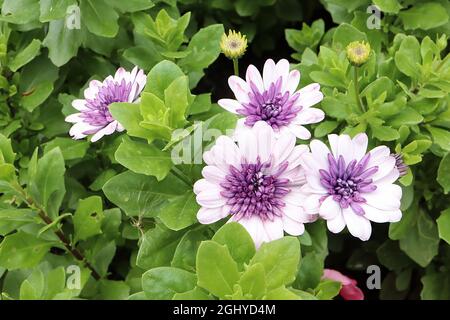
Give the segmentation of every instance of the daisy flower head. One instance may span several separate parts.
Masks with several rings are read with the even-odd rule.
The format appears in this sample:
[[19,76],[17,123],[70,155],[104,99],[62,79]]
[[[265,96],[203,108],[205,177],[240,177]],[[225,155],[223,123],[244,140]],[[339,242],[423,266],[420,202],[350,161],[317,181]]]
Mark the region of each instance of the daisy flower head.
[[322,142],[318,140],[311,141],[310,146],[311,151],[303,154],[302,159],[307,182],[302,188],[306,198],[304,202],[305,211],[318,214],[327,221],[327,228],[334,233],[340,233],[346,226],[352,235],[364,241],[369,239],[371,234],[371,221],[379,223],[386,222],[396,222],[401,219],[400,202],[402,194],[402,188],[394,183],[399,177],[399,171],[396,166],[396,159],[391,155],[388,146],[379,146],[366,153],[368,141],[366,133],[357,134],[352,140],[348,135],[337,135],[333,134],[328,136],[331,150]]
[[303,145],[295,146],[295,137],[289,134],[276,136],[272,127],[265,122],[259,121],[244,135],[239,136],[236,143],[228,136],[220,136],[213,147],[204,153],[203,157],[206,164],[202,172],[203,178],[197,181],[194,186],[197,201],[201,207],[196,216],[201,224],[210,224],[231,215],[230,221],[234,221],[243,225],[252,237],[257,248],[263,243],[283,237],[284,231],[292,235],[301,235],[304,231],[304,223],[314,221],[316,216],[307,214],[303,211],[301,204],[303,199],[300,190],[305,181],[300,156],[309,150]]
[[247,40],[246,36],[241,34],[241,32],[237,32],[233,30],[229,30],[228,36],[225,32],[222,36],[220,44],[221,50],[226,57],[230,59],[235,59],[239,58],[243,56],[247,48]]
[[93,80],[89,83],[89,87],[84,91],[84,99],[76,99],[72,102],[72,106],[80,112],[69,115],[64,121],[74,123],[69,132],[73,139],[82,139],[89,135],[93,135],[91,141],[94,142],[99,140],[105,135],[110,135],[116,131],[120,132],[125,129],[118,121],[113,118],[109,110],[110,104],[117,102],[127,102],[132,103],[137,100],[146,83],[147,78],[143,71],[135,67],[130,73],[123,68],[119,68],[115,73],[114,77],[110,75],[102,82],[97,80]]
[[253,64],[248,67],[245,80],[237,76],[231,76],[228,81],[230,87],[234,94],[236,99],[221,99],[217,102],[221,107],[233,113],[245,116],[237,122],[236,135],[246,129],[254,126],[256,122],[263,121],[270,125],[276,133],[287,131],[304,140],[309,139],[312,134],[302,125],[320,122],[324,119],[324,112],[319,109],[310,107],[323,100],[323,95],[320,91],[320,85],[316,83],[311,84],[297,91],[300,79],[300,74],[298,70],[289,71],[289,63],[285,58],[275,63],[271,58],[265,62],[262,75]]

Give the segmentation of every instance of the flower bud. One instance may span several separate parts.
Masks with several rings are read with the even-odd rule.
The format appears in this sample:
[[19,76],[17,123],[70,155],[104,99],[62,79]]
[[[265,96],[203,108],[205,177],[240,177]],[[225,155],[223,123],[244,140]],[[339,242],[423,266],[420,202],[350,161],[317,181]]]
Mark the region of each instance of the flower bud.
[[347,45],[346,50],[347,57],[348,59],[351,63],[352,64],[356,66],[360,66],[367,62],[370,56],[371,48],[369,44],[369,43],[362,41],[363,42],[358,41],[354,41]]
[[220,45],[222,51],[225,56],[230,59],[237,59],[243,56],[246,50],[247,46],[247,39],[245,35],[241,35],[241,33],[230,29],[228,35],[224,33],[221,40]]

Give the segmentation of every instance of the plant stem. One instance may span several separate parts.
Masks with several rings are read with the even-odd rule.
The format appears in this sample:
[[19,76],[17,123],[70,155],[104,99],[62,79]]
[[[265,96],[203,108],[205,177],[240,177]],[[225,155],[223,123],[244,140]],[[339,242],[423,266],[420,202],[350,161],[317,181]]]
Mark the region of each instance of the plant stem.
[[175,167],[172,167],[171,172],[178,178],[190,187],[192,187],[192,182],[182,171]]
[[231,59],[233,60],[234,74],[237,76],[239,76],[239,69],[238,60],[236,57],[235,59]]
[[[95,280],[100,280],[101,277],[91,264],[87,260],[81,251],[75,247],[72,247],[69,240],[61,229],[58,229],[53,231],[59,239],[70,254],[71,253],[74,257],[74,258],[81,262],[83,262],[86,267],[91,270],[91,273]],[[53,220],[47,215],[45,211],[37,206],[32,199],[28,197],[23,189],[19,190],[23,195],[26,203],[30,208],[37,208],[39,217],[48,225],[52,224]]]
[[354,86],[356,101],[356,103],[363,114],[364,112],[365,114],[366,110],[361,101],[359,94],[359,90],[358,75],[358,67],[356,66],[354,66]]

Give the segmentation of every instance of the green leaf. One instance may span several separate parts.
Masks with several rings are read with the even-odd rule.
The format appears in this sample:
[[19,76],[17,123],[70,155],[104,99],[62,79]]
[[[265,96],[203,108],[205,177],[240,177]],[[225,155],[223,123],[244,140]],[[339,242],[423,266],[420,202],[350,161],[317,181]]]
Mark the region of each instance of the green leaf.
[[437,182],[441,185],[444,190],[444,193],[447,194],[450,190],[450,153],[448,153],[441,159],[437,174]]
[[45,287],[45,280],[44,275],[42,271],[36,268],[31,274],[20,286],[20,300],[36,300],[43,299]]
[[216,296],[223,299],[228,295],[233,294],[233,287],[238,282],[239,278],[238,266],[231,256],[226,246],[221,245],[213,241],[205,241],[200,244],[197,255],[197,267],[198,285],[206,289]]
[[40,53],[41,43],[41,41],[37,39],[33,39],[27,47],[22,50],[16,55],[15,55],[12,59],[8,64],[9,68],[14,72],[15,72],[23,66],[30,62],[33,59]]
[[155,176],[159,182],[166,177],[173,165],[170,154],[162,151],[153,145],[132,140],[128,138],[124,138],[115,154],[115,159],[122,165],[136,173]]
[[224,29],[222,24],[214,24],[199,30],[191,39],[187,48],[190,53],[187,57],[179,60],[179,64],[184,70],[193,71],[201,71],[217,59],[220,53],[220,42]]
[[423,287],[420,297],[424,300],[450,300],[450,274],[442,272],[440,273],[433,273],[425,275],[421,278],[421,280]]
[[184,234],[176,248],[173,258],[171,262],[171,266],[184,269],[190,271],[195,272],[195,267],[197,251],[199,246],[202,241],[211,239],[210,237],[204,229],[198,230],[190,230]]
[[123,281],[117,281],[102,279],[99,284],[99,297],[96,299],[111,300],[124,300],[129,297],[130,290],[129,286]]
[[345,23],[341,23],[335,30],[333,36],[333,47],[340,49],[345,49],[348,44],[355,41],[366,41],[367,43],[367,38],[366,34],[360,31],[352,25]]
[[104,217],[102,201],[101,197],[97,196],[93,196],[85,199],[79,200],[77,208],[74,214],[73,219],[75,234],[74,241],[85,240],[93,236],[102,233],[101,229],[102,221]]
[[0,134],[0,164],[3,163],[8,163],[13,164],[15,159],[16,155],[13,150],[11,144],[11,140],[4,136],[5,135]]
[[81,30],[75,29],[69,29],[67,28],[65,19],[61,19],[59,20],[54,20],[50,21],[49,26],[48,33],[43,41],[43,45],[49,49],[49,57],[53,63],[55,65],[59,67],[65,64],[73,57],[77,55],[78,49],[82,42],[82,34]]
[[397,14],[402,7],[399,2],[398,0],[373,0],[373,4],[377,5],[382,12],[389,13]]
[[202,288],[196,287],[194,289],[181,293],[177,293],[174,295],[172,300],[213,300],[213,298],[205,292]]
[[142,287],[148,299],[157,300],[169,300],[173,298],[175,294],[183,293],[194,289],[197,282],[197,277],[192,273],[181,269],[170,267],[160,267],[149,270],[142,275]]
[[42,158],[38,160],[35,174],[31,176],[28,185],[29,192],[33,199],[46,210],[47,214],[53,219],[58,215],[59,208],[62,202],[65,191],[64,176],[65,170],[64,159],[60,149],[57,147],[45,154]]
[[26,24],[38,20],[39,12],[39,5],[38,1],[34,0],[4,0],[2,6],[1,11],[2,17],[1,15],[0,20],[8,22],[15,24]]
[[24,225],[35,222],[36,214],[32,210],[28,209],[0,209],[0,235],[4,236]]
[[446,151],[450,151],[450,131],[445,129],[440,128],[431,126],[426,126],[426,128],[431,134],[433,139],[433,143],[437,145],[441,148]]
[[258,263],[263,264],[266,273],[267,285],[268,289],[274,289],[283,285],[287,285],[293,282],[295,278],[300,258],[300,245],[298,239],[293,237],[288,236],[268,243],[263,243],[251,260],[250,265]]
[[186,193],[186,185],[178,179],[172,175],[168,175],[165,179],[159,182],[156,178],[134,173],[131,171],[126,171],[110,179],[103,187],[103,191],[108,199],[119,207],[129,216],[153,217],[157,215],[159,206],[165,203],[167,199],[182,194]]
[[114,7],[118,9],[122,12],[135,12],[144,10],[152,8],[155,4],[150,0],[129,0],[125,1],[121,0],[108,0],[108,4],[110,4]]
[[231,255],[241,269],[245,265],[243,264],[248,264],[250,260],[254,255],[256,251],[255,246],[253,240],[245,228],[240,224],[236,222],[231,222],[224,225],[217,231],[212,240],[222,245],[226,245]]
[[319,283],[319,284],[316,289],[315,288],[317,298],[321,300],[329,300],[333,298],[339,294],[341,287],[341,283],[339,282],[334,281],[330,280],[324,280]]
[[69,6],[75,4],[75,0],[40,0],[40,16],[39,18],[40,22],[48,22],[54,20],[62,19],[66,17],[67,11]]
[[301,260],[296,279],[293,286],[296,288],[304,290],[309,288],[312,289],[316,288],[320,281],[323,273],[324,263],[323,259],[317,254],[313,252],[311,252],[304,255]]
[[109,106],[109,110],[114,118],[115,119],[122,124],[127,131],[127,134],[131,136],[143,138],[152,141],[153,137],[151,132],[145,128],[144,128],[139,125],[143,120],[140,110],[140,105],[136,103],[114,103]]
[[450,244],[450,208],[447,209],[441,212],[441,214],[437,220],[436,220],[438,228],[439,237],[444,240],[449,244]]
[[41,239],[27,233],[20,231],[16,232],[16,233],[6,236],[2,241],[0,245],[0,266],[10,270],[31,268],[37,265],[52,246],[54,243]]
[[156,227],[146,232],[143,237],[139,249],[137,257],[136,264],[143,269],[148,269],[157,267],[170,265],[177,246],[184,232],[171,231],[159,223]]
[[167,205],[164,205],[160,210],[159,217],[164,224],[169,228],[176,231],[183,229],[197,222],[196,214],[200,208],[195,199],[195,195],[192,191],[188,191],[183,195],[178,196],[170,199]]
[[447,11],[440,3],[436,2],[428,2],[424,3],[418,3],[410,8],[399,13],[399,18],[402,20],[405,30],[418,29],[428,30],[434,28],[444,25],[448,22],[449,18]]
[[89,147],[89,141],[79,141],[68,138],[56,137],[56,138],[45,144],[44,152],[47,153],[55,148],[59,147],[63,156],[64,160],[69,160],[80,159],[84,157]]
[[261,263],[256,263],[256,264],[249,266],[242,275],[238,283],[242,289],[243,295],[250,299],[260,299],[265,294],[266,290],[266,277],[264,267]]
[[174,63],[166,60],[159,63],[152,68],[148,74],[147,79],[147,84],[144,90],[146,92],[150,92],[157,96],[159,99],[164,100],[164,93],[166,89],[174,80],[184,75],[183,71]]
[[267,300],[302,300],[302,298],[284,286],[279,287],[268,292],[264,298]]
[[188,105],[188,79],[185,75],[176,79],[168,86],[164,92],[165,100],[165,104],[169,111],[169,126],[173,128],[182,128],[186,123],[186,112]]
[[110,38],[115,37],[119,29],[118,20],[118,15],[116,11],[108,3],[103,0],[80,0],[80,5],[81,13],[83,18],[83,22],[86,26],[89,31],[97,35]]
[[399,139],[399,135],[398,131],[388,126],[377,126],[373,125],[371,126],[372,132],[372,136],[380,140],[381,141],[391,141]]
[[336,129],[339,124],[337,121],[323,121],[315,128],[314,132],[314,136],[318,138],[320,138],[326,136],[326,135],[331,133],[332,131]]
[[398,50],[395,54],[395,63],[398,69],[403,73],[413,78],[417,79],[420,75],[419,66],[421,62],[420,45],[417,39],[413,36],[407,36],[402,41]]

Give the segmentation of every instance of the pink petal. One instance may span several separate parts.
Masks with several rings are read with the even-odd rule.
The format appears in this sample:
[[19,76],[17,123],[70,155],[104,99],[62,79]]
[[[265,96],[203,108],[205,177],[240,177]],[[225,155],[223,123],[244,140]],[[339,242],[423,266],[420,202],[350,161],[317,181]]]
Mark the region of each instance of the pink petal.
[[207,208],[204,207],[200,208],[197,214],[197,218],[200,223],[205,224],[210,224],[215,222],[227,216],[227,212],[222,208],[224,207],[211,208]]
[[197,196],[196,199],[198,203],[199,204],[204,207],[209,208],[214,208],[221,207],[225,205],[226,201],[220,194],[221,190],[218,188],[212,188],[214,189],[209,189],[201,191]]
[[267,59],[264,65],[263,72],[263,80],[265,89],[267,90],[269,89],[271,84],[275,82],[276,82],[275,67],[275,62],[271,59]]
[[115,131],[117,127],[117,121],[114,121],[112,122],[102,129],[98,131],[92,136],[91,141],[91,142],[95,142],[102,138],[105,135],[109,135],[115,132]]
[[205,166],[202,170],[202,174],[207,181],[212,183],[218,185],[224,181],[225,179],[226,173],[219,169],[218,167],[214,166]]
[[250,92],[250,88],[246,82],[242,79],[236,76],[233,76],[229,77],[228,83],[236,98],[240,103],[245,103],[249,102],[249,98],[248,93]]
[[250,65],[247,69],[246,74],[246,81],[250,86],[250,83],[253,83],[258,89],[260,93],[264,92],[264,87],[263,80],[260,73],[254,65]]
[[358,161],[366,154],[368,143],[368,138],[366,134],[364,133],[359,133],[352,139],[354,150],[354,158]]
[[287,90],[292,94],[294,94],[299,84],[300,80],[300,73],[298,70],[294,70],[289,73],[289,74],[287,82]]
[[311,124],[320,122],[324,119],[325,115],[325,114],[322,110],[315,108],[306,108],[308,109],[301,110],[297,115],[293,122],[297,124],[303,125],[304,124]]

